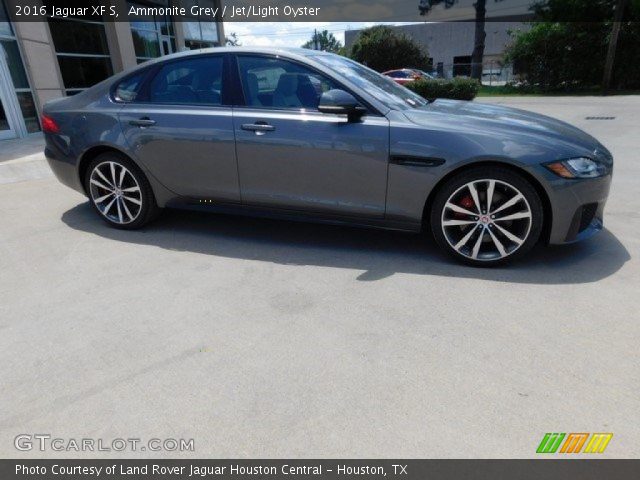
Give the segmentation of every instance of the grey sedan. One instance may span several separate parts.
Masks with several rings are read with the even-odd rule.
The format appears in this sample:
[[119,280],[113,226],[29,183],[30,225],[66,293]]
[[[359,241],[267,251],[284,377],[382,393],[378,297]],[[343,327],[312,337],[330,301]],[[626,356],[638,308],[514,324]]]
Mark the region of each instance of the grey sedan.
[[187,52],[164,57],[115,76],[75,96],[47,103],[42,118],[48,163],[61,182],[87,195],[97,214],[115,228],[136,229],[154,219],[165,206],[387,228],[413,232],[429,229],[440,247],[459,260],[475,265],[494,265],[520,257],[539,242],[562,244],[584,239],[602,229],[603,210],[609,189],[613,163],[611,153],[595,139],[571,125],[540,115],[514,109],[448,100],[427,101],[386,77],[342,56],[302,49],[254,49],[235,47]]

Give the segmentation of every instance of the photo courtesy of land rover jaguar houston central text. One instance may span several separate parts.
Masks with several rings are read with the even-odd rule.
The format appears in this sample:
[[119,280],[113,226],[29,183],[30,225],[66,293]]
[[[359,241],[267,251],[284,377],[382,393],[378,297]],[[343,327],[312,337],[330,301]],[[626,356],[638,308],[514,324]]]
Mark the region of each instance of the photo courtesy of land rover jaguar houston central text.
[[566,123],[526,111],[462,101],[426,100],[388,78],[344,57],[312,50],[229,47],[179,53],[150,62],[115,76],[79,94],[46,103],[42,118],[48,163],[61,182],[87,195],[97,214],[116,228],[137,229],[156,217],[162,207],[177,207],[379,227],[418,232],[425,228],[431,231],[438,245],[458,259],[473,265],[494,265],[520,257],[539,242],[562,244],[584,239],[602,229],[603,210],[610,187],[613,161],[610,152],[593,137]]

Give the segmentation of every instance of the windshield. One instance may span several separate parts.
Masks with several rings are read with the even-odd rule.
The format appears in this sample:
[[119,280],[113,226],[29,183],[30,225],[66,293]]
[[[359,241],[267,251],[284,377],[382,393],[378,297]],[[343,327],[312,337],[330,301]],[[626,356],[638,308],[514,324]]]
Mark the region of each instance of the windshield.
[[426,105],[428,102],[423,98],[397,83],[389,77],[380,74],[352,60],[336,55],[314,55],[313,58],[320,63],[336,71],[345,77],[351,82],[371,95],[391,109],[401,109],[414,108]]

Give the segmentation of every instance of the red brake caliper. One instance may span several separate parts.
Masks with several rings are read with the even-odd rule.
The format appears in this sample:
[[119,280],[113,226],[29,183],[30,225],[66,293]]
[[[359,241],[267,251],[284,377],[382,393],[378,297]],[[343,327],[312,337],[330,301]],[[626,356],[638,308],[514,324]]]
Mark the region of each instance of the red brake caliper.
[[[470,195],[468,195],[464,197],[459,201],[459,206],[460,206],[468,210],[473,211],[474,206],[474,202]],[[458,212],[456,212],[455,215],[458,218],[462,218],[466,217],[466,215]]]

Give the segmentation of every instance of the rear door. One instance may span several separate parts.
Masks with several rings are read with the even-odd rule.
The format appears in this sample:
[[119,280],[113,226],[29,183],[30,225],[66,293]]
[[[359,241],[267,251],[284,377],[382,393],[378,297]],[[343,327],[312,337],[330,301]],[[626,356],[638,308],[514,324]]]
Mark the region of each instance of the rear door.
[[171,190],[180,195],[212,199],[221,201],[240,202],[232,113],[227,97],[225,76],[227,55],[201,55],[181,58],[160,65],[145,82],[145,86],[132,98],[124,94],[126,102],[119,115],[125,138],[135,156],[159,181]]

